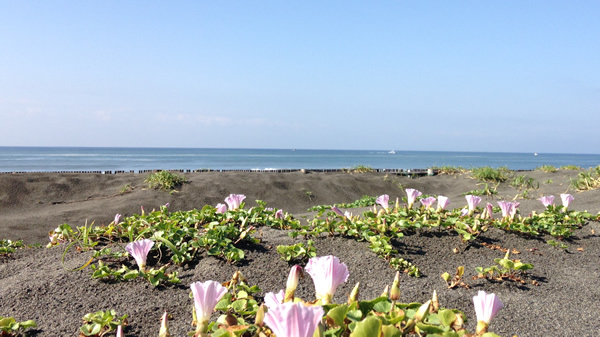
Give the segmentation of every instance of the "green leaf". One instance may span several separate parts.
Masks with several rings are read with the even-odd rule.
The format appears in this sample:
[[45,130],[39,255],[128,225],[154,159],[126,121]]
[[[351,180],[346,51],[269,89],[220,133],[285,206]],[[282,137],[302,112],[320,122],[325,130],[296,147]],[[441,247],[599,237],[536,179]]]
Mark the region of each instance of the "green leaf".
[[15,319],[12,317],[6,317],[1,319],[0,320],[0,327],[8,327],[15,323]]
[[216,305],[215,308],[215,310],[220,310],[225,311],[227,310],[230,303],[231,303],[231,299],[232,295],[230,293],[226,293]]
[[382,326],[382,322],[377,318],[373,316],[369,316],[362,321],[357,323],[355,328],[349,337],[379,337],[381,333]]
[[401,331],[394,326],[392,325],[384,325],[382,328],[383,337],[400,337],[401,335]]
[[360,301],[359,303],[359,307],[362,312],[366,314],[367,313],[373,310],[374,306],[378,303],[383,301],[387,302],[389,300],[387,296],[382,296],[369,301]]
[[441,309],[438,313],[438,317],[440,321],[443,326],[451,326],[453,322],[454,322],[456,318],[456,314],[450,310],[446,309]]
[[350,310],[352,311],[348,311],[346,317],[352,321],[357,322],[361,320],[363,316],[361,310]]
[[453,331],[447,331],[442,334],[442,337],[459,337],[459,334]]
[[248,301],[245,299],[241,299],[243,300],[238,300],[234,301],[231,305],[234,311],[235,311],[238,313],[242,312],[246,310],[246,306]]
[[381,301],[377,303],[373,306],[373,310],[380,313],[387,313],[391,310],[392,306],[392,305],[391,301],[387,300],[388,301]]
[[417,326],[420,330],[425,332],[428,334],[440,334],[444,332],[445,330],[433,325],[425,324],[421,322],[417,322]]
[[99,334],[101,330],[101,325],[97,324],[98,323],[94,323],[92,324],[84,324],[80,329],[81,332],[86,336],[91,336]]
[[344,326],[344,320],[346,317],[347,312],[348,314],[348,306],[346,305],[340,305],[330,310],[327,314],[327,316],[333,320],[334,324],[341,327]]
[[210,335],[213,337],[231,337],[231,334],[226,330],[221,328],[217,330]]

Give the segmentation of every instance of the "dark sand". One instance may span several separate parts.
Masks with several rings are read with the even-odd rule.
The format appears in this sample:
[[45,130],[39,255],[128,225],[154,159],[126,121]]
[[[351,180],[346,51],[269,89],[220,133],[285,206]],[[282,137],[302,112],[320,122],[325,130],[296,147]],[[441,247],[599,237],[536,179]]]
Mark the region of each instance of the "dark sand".
[[[501,336],[596,336],[600,331],[600,322],[597,318],[600,298],[600,225],[592,221],[567,242],[568,249],[562,250],[546,244],[547,237],[532,239],[494,229],[482,234],[465,251],[456,235],[424,232],[406,236],[394,244],[400,256],[417,265],[424,275],[420,278],[401,275],[402,302],[423,302],[430,298],[432,291],[436,288],[442,306],[463,310],[469,319],[468,328],[473,332],[476,324],[472,298],[479,290],[496,293],[505,305],[489,328]],[[413,179],[380,173],[351,174],[345,173],[189,173],[184,175],[190,181],[174,193],[145,189],[145,174],[96,175],[92,174],[0,174],[0,239],[22,239],[27,243],[48,243],[48,232],[64,222],[74,227],[93,222],[98,225],[110,223],[116,213],[129,215],[140,212],[140,205],[149,211],[168,202],[170,211],[200,208],[206,204],[215,205],[231,193],[246,194],[246,208],[252,207],[257,199],[266,201],[269,207],[281,208],[301,219],[313,217],[305,210],[314,205],[351,202],[365,195],[389,194],[391,199],[406,196],[398,184],[432,195],[442,194],[450,197],[452,208],[466,206],[462,193],[482,187],[467,175],[444,175]],[[28,336],[77,336],[83,314],[114,308],[118,314],[129,314],[129,325],[125,331],[126,336],[157,336],[160,317],[165,308],[171,313],[170,329],[173,336],[184,336],[190,330],[192,301],[189,297],[189,284],[196,281],[214,280],[224,282],[230,279],[235,270],[241,270],[251,284],[257,284],[263,292],[276,291],[284,287],[290,266],[279,258],[275,250],[276,245],[295,243],[285,232],[261,227],[255,236],[263,240],[257,247],[245,248],[247,259],[239,265],[229,265],[218,259],[204,256],[193,268],[179,268],[181,285],[154,288],[142,279],[125,283],[109,283],[90,279],[90,269],[77,272],[65,271],[60,262],[64,247],[23,249],[7,257],[0,258],[0,316],[11,316],[19,320],[35,319],[39,327]],[[349,282],[339,287],[334,301],[343,303],[355,283],[361,281],[361,299],[370,299],[379,296],[386,284],[391,284],[395,271],[368,249],[366,243],[340,238],[324,237],[315,241],[318,255],[335,255],[350,268]],[[540,183],[540,189],[529,192],[531,199],[519,200],[521,214],[544,210],[537,198],[554,193],[560,205],[559,193],[570,192],[576,197],[570,209],[590,211],[593,215],[600,211],[600,191],[575,192],[569,188],[569,179],[578,172],[561,170],[555,173],[523,172]],[[534,265],[528,280],[536,280],[540,285],[471,280],[477,266],[487,267],[493,264],[493,259],[503,257],[504,253],[484,247],[481,243],[490,243],[521,251],[513,257]],[[466,281],[472,288],[447,289],[440,275],[444,272],[453,273],[460,264],[465,266]],[[498,187],[499,196],[483,201],[511,200],[521,192],[505,183]],[[301,281],[297,296],[308,300],[314,298],[312,280],[308,277]],[[89,259],[89,252],[68,254],[67,267],[77,267]],[[134,187],[132,192],[121,194],[121,189],[128,184]],[[463,250],[457,254],[451,252],[455,247]]]

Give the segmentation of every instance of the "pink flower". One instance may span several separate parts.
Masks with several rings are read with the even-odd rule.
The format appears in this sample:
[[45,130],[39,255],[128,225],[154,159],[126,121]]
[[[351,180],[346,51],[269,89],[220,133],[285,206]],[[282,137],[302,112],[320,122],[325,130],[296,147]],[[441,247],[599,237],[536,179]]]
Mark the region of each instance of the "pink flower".
[[146,239],[136,241],[128,243],[125,248],[128,253],[133,256],[140,270],[143,271],[145,270],[147,256],[154,244],[154,240]]
[[122,337],[124,336],[122,330],[122,326],[120,325],[117,326],[116,337]]
[[264,295],[264,303],[267,307],[267,308],[271,309],[282,304],[284,300],[285,296],[285,293],[283,289],[277,293],[269,292]]
[[417,198],[418,197],[422,195],[423,194],[419,191],[415,189],[406,189],[405,191],[407,195],[407,200],[408,208],[412,208],[413,205]]
[[548,206],[553,205],[554,199],[555,197],[552,195],[548,196],[542,196],[542,197],[538,199],[543,205],[543,206],[547,208]]
[[246,197],[245,195],[241,194],[230,194],[225,200],[229,210],[234,210],[239,208],[242,202]]
[[314,257],[309,260],[305,268],[306,272],[310,275],[313,280],[317,299],[321,300],[322,304],[329,304],[337,288],[341,283],[346,282],[349,276],[349,272],[347,266],[343,263],[340,262],[339,258],[329,255],[330,256]]
[[227,210],[227,205],[226,205],[222,203],[218,203],[216,207],[216,213],[224,214]]
[[487,332],[487,328],[491,321],[497,314],[498,312],[503,306],[502,302],[497,298],[495,294],[488,294],[484,291],[479,291],[477,296],[474,296],[473,299],[476,315],[478,321],[477,328],[477,335]]
[[487,215],[486,213],[486,218],[491,219],[493,219],[493,206],[492,204],[488,202],[486,205],[486,209]]
[[332,210],[338,215],[344,217],[344,213],[336,206],[332,206]]
[[264,318],[264,322],[273,332],[278,337],[312,337],[320,322],[324,314],[324,309],[320,306],[306,306],[301,303],[285,303],[269,309]]
[[467,208],[463,208],[462,210],[461,208],[461,216],[463,216],[463,217],[469,214],[469,212]]
[[439,195],[437,201],[438,199],[438,205],[437,210],[440,211],[446,209],[446,208],[450,203],[449,198],[441,195]]
[[512,218],[514,218],[517,212],[517,210],[520,205],[520,203],[518,202],[513,202],[512,205],[512,207],[510,211],[509,216]]
[[275,219],[283,219],[284,215],[283,212],[284,211],[280,209],[276,211],[274,215]]
[[425,208],[425,209],[429,209],[433,204],[436,200],[436,198],[434,197],[426,197],[428,198],[424,198],[420,199],[420,201]]
[[376,199],[376,203],[383,207],[383,208],[387,210],[389,207],[389,195],[385,194],[380,196]]
[[568,194],[561,194],[560,196],[562,200],[563,205],[565,209],[569,207],[570,203],[574,200],[574,197],[572,195]]
[[204,282],[195,282],[190,285],[193,294],[195,310],[198,324],[207,323],[216,305],[219,301],[227,292],[227,288],[224,287],[219,283],[215,281],[206,281]]
[[347,219],[351,219],[353,215],[351,212],[347,211],[345,212],[344,213],[344,217],[349,218]]
[[121,214],[116,214],[114,218],[114,224],[117,225],[118,225],[121,217]]
[[469,213],[471,216],[474,212],[477,206],[481,201],[482,200],[480,197],[472,195],[466,195],[465,197],[467,201],[469,212]]
[[501,209],[503,219],[504,218],[506,218],[510,216],[513,212],[513,208],[514,206],[512,202],[502,201],[498,201],[498,204]]

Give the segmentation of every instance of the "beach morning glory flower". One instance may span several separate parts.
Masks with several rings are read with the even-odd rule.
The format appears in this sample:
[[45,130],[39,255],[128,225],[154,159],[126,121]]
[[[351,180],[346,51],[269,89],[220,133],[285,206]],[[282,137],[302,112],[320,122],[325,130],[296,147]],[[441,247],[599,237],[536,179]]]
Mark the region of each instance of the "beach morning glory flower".
[[347,266],[343,263],[340,262],[339,258],[329,255],[330,256],[314,257],[309,260],[304,270],[310,275],[313,280],[317,299],[321,300],[321,304],[329,304],[337,288],[341,283],[346,282],[349,276],[349,272]]
[[223,296],[227,293],[227,289],[219,283],[215,281],[206,281],[204,282],[196,282],[191,284],[190,287],[192,291],[194,300],[194,306],[197,319],[197,327],[196,334],[201,335],[198,333],[205,333],[208,326],[208,321],[216,305]]
[[562,200],[563,205],[565,209],[569,207],[570,203],[574,200],[574,197],[570,194],[561,194],[560,196]]
[[513,210],[513,204],[512,202],[504,201],[498,201],[498,204],[501,209],[502,215],[503,218],[507,218],[513,213],[512,208]]
[[120,325],[117,326],[116,337],[122,337],[124,336],[122,330],[122,326]]
[[469,211],[469,215],[472,215],[474,212],[477,206],[481,201],[482,200],[480,197],[472,195],[466,195],[465,197],[467,201]]
[[321,306],[306,306],[301,303],[285,303],[268,310],[264,318],[264,322],[273,332],[278,337],[312,337],[320,322],[325,312]]
[[446,208],[450,203],[449,198],[445,196],[441,195],[439,195],[437,199],[438,203],[437,211],[445,210]]
[[421,204],[426,208],[424,209],[429,209],[433,204],[436,200],[436,198],[434,197],[426,197],[428,198],[424,198],[420,199]]
[[245,195],[241,194],[230,194],[225,200],[229,210],[234,210],[239,208],[242,202],[246,197]]
[[548,196],[542,196],[542,197],[538,199],[543,205],[545,207],[549,207],[547,206],[553,205],[554,199],[555,197],[552,195]]
[[484,291],[478,291],[478,295],[473,297],[473,299],[477,320],[478,321],[477,326],[476,333],[480,335],[486,332],[491,321],[495,317],[498,312],[503,306],[502,302],[499,300],[495,294],[488,294]]
[[512,218],[514,218],[517,212],[517,210],[520,205],[520,203],[518,202],[513,202],[512,205],[512,207],[510,211],[509,216]]
[[332,206],[332,208],[331,209],[338,215],[343,217],[344,215],[344,213],[336,206]]
[[488,202],[486,205],[486,218],[491,219],[493,219],[493,206],[492,204]]
[[136,241],[128,243],[125,248],[128,253],[135,259],[140,271],[145,271],[146,262],[147,256],[154,244],[154,240],[146,239]]
[[376,199],[376,203],[383,207],[383,208],[387,210],[389,207],[389,195],[385,194],[380,196]]
[[423,194],[419,191],[415,189],[406,189],[405,191],[407,195],[407,200],[408,208],[412,208],[413,205],[417,198],[418,197],[422,195]]
[[114,218],[114,224],[117,225],[119,224],[121,216],[123,215],[119,214],[116,214]]
[[283,212],[284,211],[280,209],[276,211],[274,215],[275,219],[283,219],[284,215]]
[[285,296],[285,292],[282,288],[278,293],[269,292],[264,295],[264,304],[270,309],[282,304],[284,300]]
[[216,213],[224,214],[227,210],[227,205],[226,205],[222,203],[218,203],[216,206]]

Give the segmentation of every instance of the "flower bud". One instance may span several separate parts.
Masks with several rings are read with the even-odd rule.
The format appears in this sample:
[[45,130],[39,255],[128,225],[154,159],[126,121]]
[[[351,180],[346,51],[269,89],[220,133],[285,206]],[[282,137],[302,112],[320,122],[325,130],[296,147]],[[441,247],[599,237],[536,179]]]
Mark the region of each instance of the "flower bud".
[[170,337],[170,335],[168,327],[168,315],[167,311],[165,311],[161,319],[161,324],[159,332],[159,337]]
[[264,318],[265,314],[266,306],[265,304],[261,304],[257,310],[255,318],[255,325],[262,327],[264,324]]
[[400,294],[399,283],[400,274],[398,271],[395,276],[394,280],[392,284],[389,297],[391,301],[396,301],[400,298]]
[[431,304],[431,300],[428,300],[428,301],[421,305],[421,306],[417,311],[414,317],[414,319],[416,322],[420,322],[421,321],[426,317],[429,312]]
[[348,298],[348,304],[359,301],[358,300],[359,292],[359,288],[360,282],[357,282],[357,283],[350,294]]
[[439,304],[437,292],[436,290],[433,291],[432,300],[432,305],[431,312],[436,313],[438,312],[439,308]]
[[286,302],[293,301],[296,288],[297,288],[299,281],[299,279],[302,275],[302,267],[296,265],[291,268],[287,281],[285,294],[284,299],[284,303]]
[[380,296],[381,297],[388,297],[389,291],[389,285],[386,285],[383,291]]

